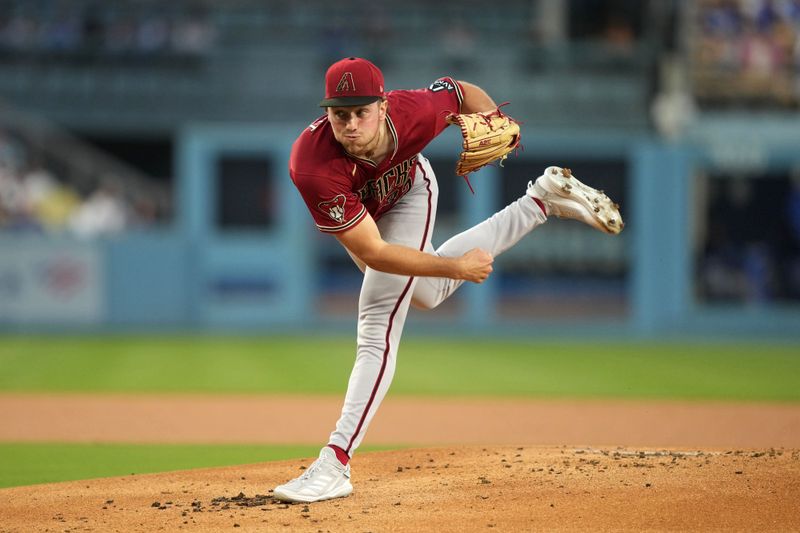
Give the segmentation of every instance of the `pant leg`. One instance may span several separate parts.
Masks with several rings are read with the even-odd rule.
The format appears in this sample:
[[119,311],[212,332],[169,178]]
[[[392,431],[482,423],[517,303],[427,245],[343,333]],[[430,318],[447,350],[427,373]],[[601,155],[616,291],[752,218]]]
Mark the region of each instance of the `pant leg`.
[[[436,254],[446,257],[457,257],[474,248],[482,248],[495,257],[515,245],[521,238],[546,221],[546,216],[531,198],[525,195],[498,212],[488,219],[451,238],[436,250]],[[433,309],[452,294],[464,281],[444,278],[423,277],[418,280],[413,295],[413,302],[416,307],[427,309]]]
[[[356,360],[350,378],[342,412],[329,441],[338,446],[351,456],[360,444],[371,421],[388,390],[394,374],[398,348],[416,280],[412,277],[384,273],[366,267],[359,300],[357,348]],[[401,244],[421,250],[432,248],[430,242],[435,219],[438,196],[438,186],[432,170],[426,159],[420,155],[412,189],[386,214],[377,223],[383,239],[389,243]]]

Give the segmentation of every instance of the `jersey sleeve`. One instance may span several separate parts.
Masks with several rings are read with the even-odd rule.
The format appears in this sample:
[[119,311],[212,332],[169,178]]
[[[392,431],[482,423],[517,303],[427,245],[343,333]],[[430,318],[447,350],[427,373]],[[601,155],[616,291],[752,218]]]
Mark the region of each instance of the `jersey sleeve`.
[[448,77],[443,77],[433,82],[429,87],[420,89],[392,91],[389,95],[389,112],[405,150],[412,153],[421,151],[449,125],[446,119],[451,114],[460,112],[463,99],[463,93],[462,88],[458,82]]
[[461,113],[461,109],[463,102],[463,89],[459,83],[454,79],[450,77],[442,77],[433,82],[426,90],[427,94],[436,113],[436,127],[437,133],[444,129],[447,125],[446,118],[449,113]]
[[319,230],[326,233],[338,233],[353,227],[365,218],[367,211],[357,194],[342,186],[329,176],[301,175],[291,176],[295,184],[306,204]]

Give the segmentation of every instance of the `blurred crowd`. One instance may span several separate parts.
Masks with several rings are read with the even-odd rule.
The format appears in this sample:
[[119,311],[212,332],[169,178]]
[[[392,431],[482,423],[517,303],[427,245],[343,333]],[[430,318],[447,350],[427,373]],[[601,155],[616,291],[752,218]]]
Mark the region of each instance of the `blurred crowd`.
[[54,0],[23,2],[0,0],[0,54],[6,59],[54,58],[61,59],[139,57],[164,55],[199,56],[207,53],[215,42],[215,29],[202,5],[196,4],[183,8],[181,3],[113,2],[66,2]]
[[121,189],[118,178],[112,175],[99,176],[84,192],[75,183],[65,179],[59,174],[55,164],[48,164],[36,150],[10,131],[0,129],[0,231],[15,233],[66,234],[84,238],[112,235],[133,227],[151,224],[158,218],[155,206],[132,198]]
[[694,72],[696,91],[701,100],[712,103],[748,103],[756,105],[771,104],[794,106],[800,102],[800,0],[705,0],[698,3],[694,43]]

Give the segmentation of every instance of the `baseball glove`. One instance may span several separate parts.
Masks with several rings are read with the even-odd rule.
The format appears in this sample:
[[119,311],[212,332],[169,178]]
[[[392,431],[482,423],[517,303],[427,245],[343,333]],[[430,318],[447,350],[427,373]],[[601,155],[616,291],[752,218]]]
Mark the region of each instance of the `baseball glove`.
[[456,175],[465,176],[498,159],[501,165],[503,160],[507,158],[508,154],[519,146],[521,137],[518,123],[500,110],[501,106],[491,112],[464,114],[450,114],[447,118],[448,123],[459,125],[463,136],[462,151],[456,169]]

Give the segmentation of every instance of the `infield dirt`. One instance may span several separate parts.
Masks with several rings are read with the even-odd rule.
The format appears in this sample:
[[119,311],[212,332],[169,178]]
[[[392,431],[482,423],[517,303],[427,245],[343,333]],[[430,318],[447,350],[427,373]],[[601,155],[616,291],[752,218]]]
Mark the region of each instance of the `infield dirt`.
[[[505,398],[419,398],[387,397],[370,427],[365,443],[373,445],[435,446],[468,444],[501,445],[520,443],[543,445],[612,445],[654,447],[687,447],[694,449],[735,447],[756,449],[772,447],[800,448],[800,404],[621,400],[573,400]],[[323,444],[341,410],[341,397],[271,396],[74,394],[0,394],[0,410],[3,414],[0,441],[13,442],[228,443],[253,444]]]
[[[387,401],[369,434],[369,443],[414,443],[432,448],[357,454],[352,461],[355,492],[349,498],[307,505],[286,505],[273,500],[269,489],[300,474],[311,459],[0,489],[0,533],[44,532],[257,531],[459,531],[800,531],[800,406],[787,404],[735,404],[671,402],[460,400],[393,398]],[[169,442],[318,442],[336,416],[340,398],[210,397],[67,395],[0,395],[0,441]],[[451,447],[444,443],[456,441],[472,445]],[[625,447],[597,445],[612,442]]]
[[369,453],[353,459],[355,492],[348,498],[313,504],[286,505],[273,500],[268,488],[299,474],[308,461],[293,461],[13,488],[0,491],[0,532],[55,531],[334,531],[634,531],[657,530],[702,531],[800,531],[800,450],[730,450],[702,451],[512,446],[477,447],[473,446]]

